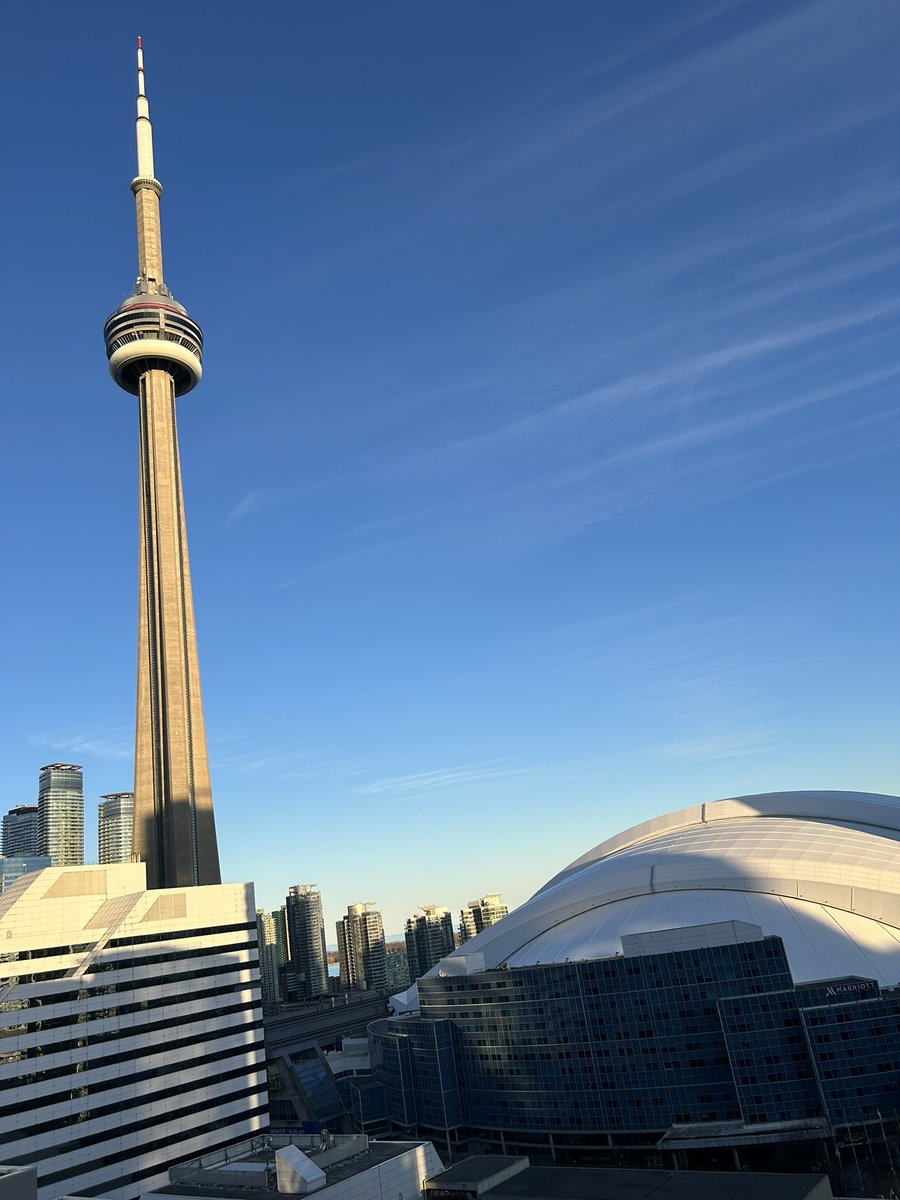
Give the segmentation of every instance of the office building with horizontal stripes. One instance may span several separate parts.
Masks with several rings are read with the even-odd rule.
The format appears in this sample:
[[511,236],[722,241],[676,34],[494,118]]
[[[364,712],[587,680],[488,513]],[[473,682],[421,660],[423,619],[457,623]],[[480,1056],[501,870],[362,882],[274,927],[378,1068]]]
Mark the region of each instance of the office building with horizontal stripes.
[[37,1168],[39,1200],[70,1194],[132,1200],[167,1181],[169,1167],[240,1141],[269,1126],[254,898],[252,884],[195,886],[147,891],[145,863],[46,869],[23,876],[0,897],[0,1163]]

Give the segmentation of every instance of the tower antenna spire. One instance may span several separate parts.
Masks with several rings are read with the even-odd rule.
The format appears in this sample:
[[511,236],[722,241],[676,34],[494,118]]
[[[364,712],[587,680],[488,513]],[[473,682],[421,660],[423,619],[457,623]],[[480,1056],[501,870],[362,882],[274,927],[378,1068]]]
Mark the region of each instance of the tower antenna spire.
[[145,85],[142,40],[137,37],[137,97],[136,126],[137,174],[131,185],[136,202],[138,245],[138,288],[151,293],[165,290],[163,283],[159,198],[162,194],[162,184],[155,178],[152,131]]

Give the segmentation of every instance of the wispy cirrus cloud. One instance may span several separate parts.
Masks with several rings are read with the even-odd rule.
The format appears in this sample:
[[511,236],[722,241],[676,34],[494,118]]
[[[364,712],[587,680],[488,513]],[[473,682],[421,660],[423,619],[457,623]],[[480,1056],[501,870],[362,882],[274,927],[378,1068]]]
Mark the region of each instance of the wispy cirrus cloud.
[[496,759],[431,770],[394,774],[386,774],[392,764],[385,754],[361,756],[323,752],[320,748],[300,745],[284,749],[276,749],[262,741],[256,742],[243,734],[233,738],[218,736],[210,740],[210,758],[215,767],[246,775],[294,782],[323,781],[347,790],[348,795],[359,797],[405,797],[442,791],[470,789],[494,783],[512,783],[548,774],[546,766],[531,764],[518,766],[505,759]]
[[655,747],[653,752],[659,756],[683,763],[697,763],[769,753],[777,749],[778,735],[774,730],[762,729],[758,730],[738,730],[718,732],[711,731],[706,735],[663,744]]
[[[319,575],[348,566],[363,558],[377,555],[402,544],[406,539],[394,539],[392,540],[376,540],[321,559],[317,559],[302,567],[293,574],[288,579],[271,585],[271,590],[284,590],[293,588]],[[347,532],[351,538],[359,531],[367,527],[355,527]]]
[[507,781],[532,774],[537,768],[532,766],[514,767],[491,763],[465,765],[413,773],[375,780],[354,789],[356,794],[362,796],[402,796],[473,787],[494,782]]
[[[511,94],[467,130],[449,123],[442,137],[404,156],[394,144],[347,176],[340,203],[365,215],[366,254],[372,253],[373,212],[378,214],[376,252],[404,245],[428,295],[448,264],[429,257],[429,245],[469,245],[475,225],[491,243],[491,270],[480,269],[470,309],[454,303],[470,282],[462,259],[451,267],[454,306],[402,344],[380,343],[369,361],[339,364],[333,411],[354,413],[340,428],[351,483],[370,499],[368,530],[353,516],[332,532],[330,544],[272,586],[286,591],[319,574],[367,569],[369,558],[412,563],[420,553],[519,555],[661,501],[699,507],[797,475],[882,452],[894,437],[886,397],[894,373],[890,323],[900,311],[892,278],[898,264],[894,218],[900,182],[877,145],[892,129],[895,95],[871,71],[872,51],[900,30],[884,5],[870,0],[873,20],[854,20],[840,0],[793,1],[776,12],[725,0],[649,28],[634,26],[631,41],[530,93]],[[852,152],[852,168],[818,186],[820,163]],[[318,240],[352,262],[359,248],[343,238]],[[389,201],[402,181],[403,211]],[[342,229],[356,224],[344,211]]]
[[463,454],[477,453],[489,447],[539,437],[551,426],[563,421],[580,418],[603,406],[632,402],[655,392],[672,390],[709,377],[723,370],[810,344],[884,319],[900,312],[900,300],[887,298],[841,314],[798,325],[794,328],[734,342],[675,360],[658,368],[633,374],[533,412],[486,432],[452,443],[443,449],[446,453]]
[[272,500],[267,500],[265,489],[257,488],[245,493],[229,512],[223,524],[223,530],[228,528],[236,522],[265,507]]
[[89,756],[123,761],[133,759],[133,733],[123,730],[74,734],[61,734],[46,732],[32,734],[28,740],[32,746],[58,754],[65,754],[70,757]]
[[317,779],[342,780],[370,776],[375,768],[371,762],[350,757],[324,754],[317,748],[295,744],[286,749],[274,747],[262,738],[257,741],[242,734],[235,737],[218,735],[211,738],[209,745],[211,763],[217,768],[247,776],[296,781]]

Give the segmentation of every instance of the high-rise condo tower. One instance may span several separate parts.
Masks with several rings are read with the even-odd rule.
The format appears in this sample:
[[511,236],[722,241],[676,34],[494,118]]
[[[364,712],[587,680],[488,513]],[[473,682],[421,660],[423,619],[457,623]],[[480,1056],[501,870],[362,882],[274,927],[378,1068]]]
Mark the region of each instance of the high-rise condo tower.
[[101,865],[131,862],[133,839],[133,825],[134,795],[130,792],[103,794],[98,810],[98,860]]
[[38,854],[49,858],[53,866],[81,865],[84,860],[83,775],[81,766],[67,763],[52,763],[41,768],[39,778],[38,813]]
[[133,291],[106,322],[104,330],[110,373],[119,386],[139,398],[140,464],[140,540],[137,699],[135,751],[134,852],[146,861],[148,888],[180,887],[221,882],[207,757],[175,415],[175,399],[194,389],[200,378],[203,336],[199,326],[173,297],[163,280],[159,204],[162,188],[154,173],[152,133],[145,91],[141,42],[137,39],[137,175],[131,185],[137,206],[138,278]]

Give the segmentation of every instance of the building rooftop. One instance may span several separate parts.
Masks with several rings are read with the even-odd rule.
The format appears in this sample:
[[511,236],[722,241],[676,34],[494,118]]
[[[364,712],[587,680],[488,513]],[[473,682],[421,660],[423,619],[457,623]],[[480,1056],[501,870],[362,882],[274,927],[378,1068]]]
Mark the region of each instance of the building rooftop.
[[478,1185],[511,1168],[519,1167],[520,1170],[528,1168],[530,1160],[525,1156],[511,1156],[495,1154],[472,1155],[461,1162],[452,1165],[429,1181],[433,1188],[441,1189],[449,1187],[461,1190],[475,1190]]
[[530,1167],[486,1192],[491,1200],[602,1200],[689,1200],[793,1200],[830,1200],[833,1194],[826,1176],[812,1175],[736,1172],[676,1171],[565,1167]]
[[325,1173],[324,1190],[391,1161],[411,1150],[431,1145],[421,1140],[393,1141],[373,1141],[363,1134],[347,1135],[329,1135],[261,1136],[230,1147],[226,1151],[171,1169],[169,1184],[152,1192],[154,1196],[214,1197],[218,1200],[270,1200],[282,1194],[276,1184],[276,1152],[294,1145]]
[[741,1120],[700,1122],[674,1125],[662,1136],[659,1144],[667,1149],[705,1148],[723,1144],[733,1147],[744,1145],[758,1145],[784,1141],[817,1140],[827,1136],[827,1123],[824,1117],[756,1123],[747,1126]]

